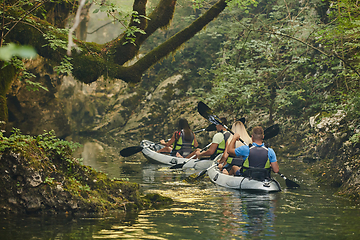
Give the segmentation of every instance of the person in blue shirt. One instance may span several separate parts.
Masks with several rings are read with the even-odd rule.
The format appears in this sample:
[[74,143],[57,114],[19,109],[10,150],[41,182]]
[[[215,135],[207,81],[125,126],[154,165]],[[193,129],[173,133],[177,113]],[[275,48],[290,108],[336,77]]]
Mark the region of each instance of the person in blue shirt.
[[231,175],[242,175],[247,169],[252,168],[259,168],[272,169],[275,173],[279,172],[279,167],[277,162],[276,155],[273,149],[265,147],[263,141],[264,135],[264,131],[261,126],[257,126],[252,129],[252,143],[250,147],[246,145],[236,148],[235,149],[235,144],[238,139],[239,141],[240,135],[236,132],[228,146],[227,152],[228,152],[230,156],[238,157],[242,157],[244,160],[242,167],[237,166],[233,165],[229,172],[225,169],[223,169],[223,173]]

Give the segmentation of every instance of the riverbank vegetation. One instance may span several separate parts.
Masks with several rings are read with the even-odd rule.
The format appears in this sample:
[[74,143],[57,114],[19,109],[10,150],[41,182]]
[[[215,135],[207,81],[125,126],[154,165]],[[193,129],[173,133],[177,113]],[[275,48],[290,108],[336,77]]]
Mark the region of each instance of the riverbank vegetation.
[[158,195],[150,194],[143,197],[140,192],[138,184],[130,182],[126,179],[117,178],[111,179],[104,173],[99,172],[92,168],[81,164],[81,159],[76,159],[72,157],[73,152],[80,144],[58,139],[52,131],[34,137],[26,135],[22,135],[18,129],[14,129],[10,137],[4,137],[0,132],[0,166],[1,176],[0,197],[0,208],[2,213],[53,213],[86,214],[93,213],[97,214],[114,211],[137,211],[141,209],[157,207],[172,203],[171,199]]
[[[137,85],[124,78],[117,90],[107,94],[104,84],[91,96],[71,98],[76,95],[72,87],[66,94],[67,106],[74,106],[64,118],[76,123],[68,127],[74,132],[83,134],[121,148],[136,144],[143,139],[161,139],[172,133],[179,116],[186,116],[195,127],[203,127],[195,108],[197,101],[203,100],[219,115],[225,115],[229,120],[245,117],[248,129],[259,124],[266,126],[276,123],[281,124],[281,133],[272,142],[276,151],[299,159],[309,171],[315,175],[319,182],[337,187],[339,194],[359,200],[360,95],[359,58],[359,3],[355,1],[323,1],[319,0],[299,1],[292,0],[280,1],[251,1],[254,5],[240,5],[231,4],[211,23],[174,52],[172,56],[148,69]],[[146,54],[165,42],[192,23],[196,18],[205,14],[214,5],[208,1],[196,1],[196,8],[188,1],[167,1],[176,4],[176,12],[171,11],[172,24],[166,25],[167,29],[156,30],[139,46],[129,48],[131,57],[135,53]],[[118,73],[113,66],[104,68],[103,60],[108,56],[116,58],[111,50],[116,44],[120,50],[126,48],[118,44],[126,39],[123,34],[121,39],[114,39],[109,46],[83,42],[89,51],[75,61],[88,69],[100,62],[100,70],[95,68],[88,72],[81,71],[73,73],[90,81],[99,81],[98,76],[103,73]],[[8,100],[11,124],[21,126],[28,115],[25,103],[13,92]],[[5,91],[1,91],[4,117],[7,117],[5,102],[6,90],[10,94],[10,83],[4,82]],[[48,46],[41,48],[45,59],[51,51]],[[16,76],[16,72],[6,70],[12,82]],[[48,85],[57,91],[56,81],[49,80]],[[47,75],[34,67],[34,76]],[[26,37],[17,38],[14,34],[14,41],[22,43]],[[45,99],[39,108],[52,101]],[[45,44],[60,43],[53,39]],[[46,65],[44,66],[58,65],[60,61]],[[229,1],[234,4],[240,1]],[[165,51],[161,56],[170,53]]]
[[[217,20],[216,24],[211,24],[202,35],[198,35],[196,40],[190,42],[186,48],[173,59],[187,59],[162,64],[159,68],[164,69],[187,63],[186,71],[178,68],[189,87],[185,90],[178,83],[177,87],[183,91],[177,93],[171,88],[173,94],[161,102],[161,108],[166,109],[173,108],[168,99],[182,99],[183,94],[206,101],[219,115],[224,115],[231,119],[246,117],[248,129],[257,124],[267,126],[278,122],[281,126],[281,134],[272,142],[277,151],[299,159],[309,171],[314,174],[320,183],[338,187],[338,194],[359,200],[360,122],[360,66],[358,50],[360,46],[359,39],[359,6],[357,2],[339,1],[259,1],[258,5],[247,12],[236,8],[229,9]],[[178,114],[175,110],[162,115],[157,114],[153,122],[167,122],[167,117]],[[217,50],[207,43],[209,37],[220,46]],[[210,56],[215,60],[211,63],[205,62],[203,56]],[[199,41],[204,44],[196,45]]]

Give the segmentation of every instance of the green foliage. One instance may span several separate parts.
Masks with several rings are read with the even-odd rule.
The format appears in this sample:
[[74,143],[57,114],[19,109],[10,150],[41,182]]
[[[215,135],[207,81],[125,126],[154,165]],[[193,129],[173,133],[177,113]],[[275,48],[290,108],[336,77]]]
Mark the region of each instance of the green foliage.
[[71,155],[75,150],[81,146],[81,144],[67,141],[59,139],[56,136],[54,130],[52,130],[48,132],[44,131],[44,134],[40,135],[39,135],[35,138],[36,142],[37,145],[42,148],[46,152],[55,152],[59,155]]
[[56,66],[54,67],[54,71],[56,71],[58,75],[62,74],[66,74],[69,75],[73,69],[73,66],[71,62],[72,58],[68,56],[64,56],[63,60],[61,61],[60,66]]
[[104,12],[106,12],[108,17],[112,17],[114,20],[119,22],[126,28],[124,33],[126,37],[125,38],[126,41],[123,42],[123,45],[130,43],[135,45],[136,37],[136,33],[146,34],[146,32],[136,26],[128,26],[129,22],[128,21],[131,17],[133,22],[140,24],[140,18],[144,18],[148,20],[150,20],[150,18],[140,14],[136,11],[126,11],[127,9],[125,8],[125,12],[123,7],[118,7],[115,3],[111,2],[103,2],[105,1],[99,2],[95,1],[93,2],[100,6],[94,10],[93,13]]
[[44,89],[42,90],[48,91],[48,89],[40,84],[41,83],[34,82],[30,80],[28,80],[28,79],[24,81],[27,83],[26,87],[28,90],[35,91],[39,91],[39,88]]
[[25,81],[23,82],[27,83],[26,87],[28,90],[37,91],[40,89],[38,88],[44,89],[42,90],[48,91],[48,89],[39,83],[31,81],[30,79],[35,78],[35,75],[30,72],[27,71],[25,65],[23,61],[19,59],[14,57],[11,61],[11,62],[7,64],[11,64],[15,67],[20,70],[19,79],[21,81]]
[[12,43],[10,43],[3,47],[0,47],[0,60],[6,61],[8,62],[15,56],[22,58],[28,59],[31,58],[35,58],[37,55],[37,53],[33,47],[29,46],[22,46]]
[[[67,50],[67,41],[65,41],[61,39],[59,39],[56,35],[49,31],[49,32],[43,35],[44,39],[46,39],[48,43],[43,45],[42,47],[47,47],[47,46],[51,48],[52,50],[56,50],[60,48],[60,49]],[[51,29],[55,30],[55,28],[51,27]]]
[[11,135],[8,137],[3,136],[3,132],[0,132],[0,141],[1,143],[0,148],[0,152],[3,152],[7,150],[18,152],[26,151],[26,149],[31,147],[34,145],[42,149],[43,152],[49,154],[56,154],[64,156],[69,158],[77,148],[81,146],[79,143],[70,142],[59,139],[55,136],[55,132],[52,130],[43,134],[34,137],[27,135],[22,135],[19,129],[14,128]]
[[257,7],[258,3],[257,1],[253,0],[229,0],[228,3],[228,7],[231,9],[238,8],[242,10],[246,13],[249,13],[249,10],[253,7]]
[[[227,13],[233,17],[218,20],[218,24],[212,30],[212,36],[217,35],[220,31],[226,40],[222,42],[222,48],[218,53],[218,58],[211,69],[201,69],[200,73],[203,78],[211,82],[213,87],[206,100],[216,108],[227,109],[235,115],[244,114],[253,110],[261,110],[279,118],[293,116],[306,118],[319,111],[333,112],[339,109],[345,109],[348,113],[357,100],[356,93],[345,99],[343,91],[359,92],[359,77],[352,71],[337,57],[331,54],[325,55],[316,49],[332,52],[333,47],[347,51],[340,54],[342,58],[353,64],[357,61],[358,57],[353,47],[359,47],[356,34],[359,14],[355,14],[356,10],[354,5],[348,4],[350,16],[345,14],[345,7],[341,7],[341,19],[326,25],[319,21],[320,17],[324,18],[329,17],[332,21],[338,14],[326,16],[316,14],[323,14],[328,7],[315,0],[305,3],[297,1],[279,1],[261,2],[253,8],[249,8],[249,14],[232,2],[231,7]],[[348,46],[341,45],[340,39],[346,39]],[[327,34],[332,31],[331,38]],[[358,113],[358,109],[351,114]]]
[[355,133],[354,135],[350,137],[349,141],[355,144],[358,143],[360,143],[360,131],[359,133]]
[[48,177],[46,177],[44,181],[45,184],[49,184],[50,185],[54,184],[54,178]]

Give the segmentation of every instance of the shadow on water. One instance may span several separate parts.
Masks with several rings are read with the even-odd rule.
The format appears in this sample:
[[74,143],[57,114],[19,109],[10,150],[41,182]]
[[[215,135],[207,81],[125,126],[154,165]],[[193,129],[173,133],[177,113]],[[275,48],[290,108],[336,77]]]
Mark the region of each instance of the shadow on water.
[[[286,159],[281,165],[282,172],[299,183],[302,188],[293,190],[285,189],[281,192],[268,194],[249,193],[226,189],[213,184],[207,177],[197,183],[189,183],[183,180],[189,176],[200,171],[188,169],[184,171],[179,170],[173,171],[162,165],[144,163],[140,153],[137,157],[120,161],[115,159],[95,161],[93,157],[94,164],[104,172],[108,172],[111,177],[126,178],[133,182],[139,183],[143,193],[157,193],[174,199],[174,204],[161,209],[141,211],[138,215],[127,215],[123,213],[114,213],[107,216],[77,216],[73,217],[62,215],[35,217],[35,216],[16,217],[2,216],[0,220],[0,233],[1,239],[147,239],[358,239],[360,235],[360,207],[352,202],[334,196],[331,189],[324,187],[319,187],[315,181],[303,171],[300,163],[294,160]],[[282,187],[286,184],[280,177],[276,176]]]

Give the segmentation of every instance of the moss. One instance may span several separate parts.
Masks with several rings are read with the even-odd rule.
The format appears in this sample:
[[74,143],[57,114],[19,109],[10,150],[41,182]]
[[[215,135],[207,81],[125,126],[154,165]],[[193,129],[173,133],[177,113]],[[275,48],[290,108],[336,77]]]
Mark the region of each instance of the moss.
[[73,73],[74,77],[75,77],[82,82],[86,83],[90,83],[96,81],[104,72],[106,68],[105,65],[104,61],[101,57],[94,55],[90,55],[86,56],[82,55],[76,55],[78,56],[74,56],[72,63],[77,67],[73,69]]
[[157,208],[159,208],[173,203],[173,200],[170,198],[162,196],[156,193],[150,193],[152,194],[148,194],[142,198],[145,204],[149,206],[149,207],[151,206]]
[[5,96],[1,96],[0,94],[0,121],[2,121],[7,122],[8,120],[8,114],[7,101]]
[[4,66],[4,62],[0,61],[0,121],[4,121],[7,122],[8,120],[8,110],[7,106],[6,95],[8,92],[12,83],[17,75],[18,71],[13,65],[10,65]]
[[[38,141],[33,138],[20,135],[14,135],[16,136],[8,139],[6,145],[11,146],[13,140],[17,142],[11,150],[9,146],[2,153],[2,157],[0,163],[0,171],[4,172],[8,174],[0,189],[0,194],[5,199],[17,199],[13,205],[5,201],[0,202],[0,209],[16,209],[21,212],[46,211],[61,212],[65,211],[78,212],[95,212],[100,213],[108,211],[117,210],[136,211],[143,208],[156,207],[172,201],[171,199],[158,196],[147,197],[145,203],[141,196],[139,184],[121,180],[110,180],[105,173],[98,172],[90,167],[81,165],[77,160],[69,157],[72,149],[64,147],[62,152],[52,150],[53,142],[49,143],[50,149],[37,146]],[[28,195],[41,200],[41,206],[34,209],[27,209],[26,204],[20,204],[21,199],[29,199]],[[35,176],[40,176],[34,183],[37,187],[28,183]],[[14,150],[17,154],[13,154]],[[25,198],[21,195],[24,194]]]

